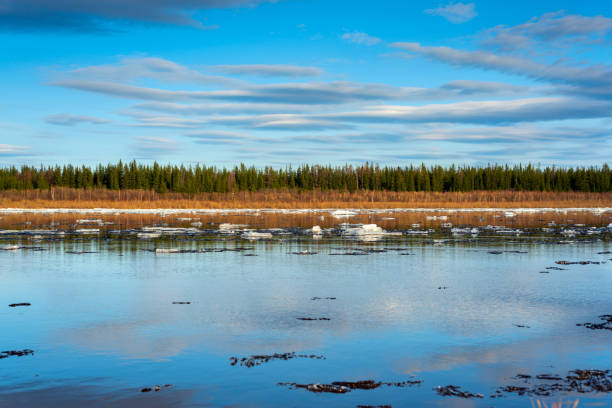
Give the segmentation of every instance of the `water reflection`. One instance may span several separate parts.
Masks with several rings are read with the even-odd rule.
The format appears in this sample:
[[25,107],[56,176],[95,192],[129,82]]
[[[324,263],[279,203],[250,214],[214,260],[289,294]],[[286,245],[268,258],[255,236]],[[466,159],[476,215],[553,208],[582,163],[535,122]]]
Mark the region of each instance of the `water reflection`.
[[[46,242],[43,251],[1,251],[0,255],[1,303],[31,302],[30,308],[0,308],[2,349],[35,349],[35,355],[0,359],[0,406],[287,406],[326,406],[389,405],[503,407],[530,406],[532,399],[513,395],[500,399],[487,398],[498,387],[514,383],[516,374],[565,374],[576,368],[611,369],[610,332],[576,327],[576,323],[595,320],[597,316],[612,311],[612,286],[608,260],[609,241],[597,240],[578,245],[547,245],[516,240],[453,242],[437,245],[427,240],[396,236],[369,244],[334,237],[317,240],[294,238],[248,243],[250,258],[240,251],[156,254],[152,251],[160,242],[116,239],[63,240]],[[342,395],[316,394],[275,385],[279,382],[316,383],[365,380],[402,381],[416,377],[424,381],[420,387],[358,390]],[[273,361],[251,368],[230,365],[229,357],[290,352],[324,355],[326,360]],[[242,240],[202,238],[172,240],[173,248],[220,249],[246,245]],[[484,400],[464,400],[437,396],[432,387],[455,383],[464,389],[485,394]],[[538,272],[560,259],[591,260],[600,264],[570,265],[543,275]],[[591,394],[581,397],[581,404],[612,403],[610,394]],[[174,384],[168,389],[143,395],[139,389],[157,384]],[[368,250],[366,256],[329,256],[338,251]],[[300,317],[325,317],[331,320],[302,321]],[[292,254],[306,249],[318,254],[305,256]],[[561,395],[539,401],[551,406]],[[491,246],[502,249],[501,254],[491,254]]]

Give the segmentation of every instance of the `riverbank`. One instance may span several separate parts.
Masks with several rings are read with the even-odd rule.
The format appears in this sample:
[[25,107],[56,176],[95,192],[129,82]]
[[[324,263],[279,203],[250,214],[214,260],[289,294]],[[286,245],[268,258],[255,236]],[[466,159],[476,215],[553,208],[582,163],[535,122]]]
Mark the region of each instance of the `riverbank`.
[[0,207],[5,208],[55,209],[59,208],[74,209],[102,208],[115,209],[264,209],[356,209],[435,208],[457,209],[494,208],[593,208],[612,207],[612,193],[504,191],[448,192],[413,192],[367,191],[346,192],[332,191],[276,191],[186,194],[178,193],[159,194],[154,191],[133,190],[79,189],[62,188],[42,191],[38,190],[6,191],[0,192]]

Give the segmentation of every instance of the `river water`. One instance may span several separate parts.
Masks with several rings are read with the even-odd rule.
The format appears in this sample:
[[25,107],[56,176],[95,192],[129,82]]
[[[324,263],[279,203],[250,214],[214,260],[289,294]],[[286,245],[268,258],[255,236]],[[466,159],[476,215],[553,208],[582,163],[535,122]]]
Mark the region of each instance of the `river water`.
[[[438,232],[431,236],[402,234],[376,236],[372,239],[331,233],[316,237],[289,231],[274,231],[272,238],[248,240],[239,234],[177,233],[157,239],[138,239],[130,235],[26,236],[20,233],[4,234],[0,256],[0,350],[33,350],[33,354],[0,359],[0,407],[167,407],[354,407],[362,405],[404,407],[529,407],[540,402],[603,406],[612,405],[612,392],[553,390],[549,396],[495,391],[507,385],[534,387],[564,382],[534,378],[545,373],[564,378],[576,369],[612,369],[612,330],[592,330],[576,323],[601,323],[598,316],[612,313],[612,244],[609,231],[602,227],[597,234],[534,233],[462,235]],[[303,385],[368,380],[392,383],[412,381],[419,384],[387,385],[338,393],[316,392],[282,383]],[[249,368],[241,358],[295,352],[297,358],[271,359]],[[437,386],[456,385],[482,399],[438,395]],[[562,265],[556,261],[591,261],[587,264]],[[154,252],[156,248],[182,251],[175,253]],[[27,301],[31,306],[6,306]],[[517,374],[532,375],[531,379],[516,378]]]

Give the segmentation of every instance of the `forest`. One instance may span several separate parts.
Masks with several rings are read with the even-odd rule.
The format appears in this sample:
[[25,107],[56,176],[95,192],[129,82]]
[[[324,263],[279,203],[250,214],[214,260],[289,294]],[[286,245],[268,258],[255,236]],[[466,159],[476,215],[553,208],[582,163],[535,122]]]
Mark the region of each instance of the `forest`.
[[268,166],[261,168],[241,164],[230,169],[207,166],[161,165],[157,163],[147,165],[135,162],[124,163],[120,161],[115,164],[99,165],[95,167],[69,165],[41,167],[28,166],[0,168],[0,190],[46,190],[56,187],[64,187],[78,189],[147,190],[162,193],[170,192],[191,194],[200,193],[222,193],[246,191],[251,192],[277,190],[304,191],[330,191],[459,192],[508,190],[519,191],[571,192],[612,192],[612,172],[607,164],[600,166],[567,168],[526,165],[448,166],[430,166],[382,167],[369,163],[359,166],[338,166],[304,165],[279,169]]

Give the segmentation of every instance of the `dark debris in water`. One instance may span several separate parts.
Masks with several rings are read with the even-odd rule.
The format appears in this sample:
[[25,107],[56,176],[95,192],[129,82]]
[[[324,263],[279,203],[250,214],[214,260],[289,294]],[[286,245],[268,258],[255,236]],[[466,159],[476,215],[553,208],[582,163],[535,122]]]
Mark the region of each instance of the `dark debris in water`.
[[530,328],[530,326],[518,324],[514,324],[512,325],[518,328]]
[[489,254],[499,255],[503,254],[503,251],[494,250],[492,251],[488,251]]
[[298,358],[309,359],[325,359],[325,357],[321,355],[316,355],[312,354],[308,355],[304,354],[297,354],[294,352],[287,353],[276,353],[269,355],[254,355],[250,357],[244,357],[240,358],[236,357],[230,357],[230,365],[234,366],[238,365],[246,367],[251,367],[258,366],[273,360],[289,360]]
[[390,405],[357,405],[357,407],[355,408],[392,408],[392,406]]
[[26,349],[22,350],[15,350],[1,351],[0,354],[0,359],[2,359],[7,358],[11,356],[15,356],[20,357],[28,355],[34,355],[34,351],[30,349]]
[[520,396],[524,395],[531,396],[551,396],[558,392],[597,393],[608,393],[612,392],[612,377],[609,370],[584,369],[584,370],[577,369],[569,372],[568,376],[562,377],[557,375],[545,374],[535,376],[535,380],[546,381],[531,385],[532,377],[528,375],[522,374],[517,375],[516,379],[523,379],[527,386],[510,385],[498,388],[495,397],[500,396],[501,393],[512,393]]
[[298,317],[295,319],[305,321],[328,321],[332,319],[325,317],[317,317],[319,318],[313,317]]
[[353,390],[370,390],[378,388],[382,386],[397,387],[404,387],[418,385],[422,384],[422,380],[410,380],[399,382],[384,382],[371,380],[353,381],[336,381],[329,384],[323,384],[317,383],[309,384],[287,383],[277,383],[281,386],[286,386],[292,389],[305,389],[308,391],[316,393],[333,393],[342,394],[347,393]]
[[595,264],[597,265],[601,263],[598,261],[567,261],[563,260],[561,261],[557,261],[554,263],[561,265],[584,265]]
[[24,307],[31,306],[31,303],[25,302],[21,302],[23,303],[17,303],[9,304],[8,306],[12,308],[17,307]]
[[604,322],[600,323],[579,323],[575,325],[577,326],[582,326],[592,330],[612,330],[612,315],[602,315],[598,317]]
[[477,398],[479,399],[484,397],[483,394],[476,393],[472,393],[467,391],[463,391],[460,386],[452,385],[445,386],[439,386],[433,389],[438,393],[436,394],[446,397],[448,396],[453,397],[457,397],[467,399]]
[[166,384],[162,386],[159,385],[155,385],[153,388],[149,387],[142,388],[141,391],[143,393],[154,391],[157,392],[161,390],[163,388],[167,388],[172,387],[172,384]]
[[559,381],[563,380],[560,376],[556,375],[546,374],[541,374],[536,376],[536,379],[552,381]]
[[565,270],[567,269],[563,268],[551,266],[552,267],[547,267],[544,269],[551,270]]
[[312,297],[311,300],[336,300],[336,297]]
[[172,304],[177,305],[188,305],[192,303],[189,301],[173,301]]

